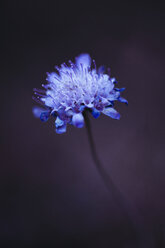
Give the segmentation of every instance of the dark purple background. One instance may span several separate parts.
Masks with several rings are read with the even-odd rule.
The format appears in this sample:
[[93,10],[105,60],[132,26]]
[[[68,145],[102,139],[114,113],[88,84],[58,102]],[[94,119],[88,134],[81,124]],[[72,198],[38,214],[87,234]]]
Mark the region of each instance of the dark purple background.
[[[165,36],[164,29],[165,21],[163,7],[157,1],[156,5],[151,2],[140,4],[138,0],[126,4],[124,1],[111,2],[107,5],[101,1],[91,4],[81,1],[76,4],[66,3],[62,1],[5,1],[2,19],[5,33],[5,44],[2,54],[4,69],[4,76],[1,80],[1,98],[4,107],[2,111],[1,172],[1,219],[0,223],[2,247],[62,247],[132,248],[136,247],[149,248],[165,247],[165,147],[164,142],[165,132],[164,101],[165,79],[164,61],[165,51]],[[93,132],[99,156],[102,161],[107,172],[112,178],[114,183],[120,190],[134,217],[132,221],[137,223],[138,238],[135,238],[131,226],[118,206],[110,192],[108,192],[92,160],[85,128],[79,129],[68,127],[67,133],[63,135],[57,135],[54,130],[52,122],[44,124],[32,116],[32,91],[34,87],[40,88],[45,81],[47,71],[52,71],[56,66],[73,58],[83,52],[87,52],[95,59],[98,66],[103,64],[111,68],[112,75],[118,79],[120,87],[127,87],[123,95],[130,101],[128,108],[123,104],[117,104],[117,108],[122,116],[121,121],[116,121],[105,116],[101,116],[98,120],[91,119]]]

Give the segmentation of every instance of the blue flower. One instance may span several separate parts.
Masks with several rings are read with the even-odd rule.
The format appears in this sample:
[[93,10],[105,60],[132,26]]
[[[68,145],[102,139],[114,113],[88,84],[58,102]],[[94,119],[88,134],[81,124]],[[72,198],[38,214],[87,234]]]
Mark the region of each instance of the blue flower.
[[87,110],[90,111],[94,118],[98,118],[100,115],[102,113],[114,119],[119,119],[120,115],[113,107],[116,100],[123,102],[127,104],[127,100],[121,97],[120,94],[124,89],[115,88],[115,85],[117,82],[115,78],[111,78],[108,74],[104,73],[105,68],[102,65],[97,71],[96,66],[92,69],[91,62],[91,57],[87,54],[82,54],[76,58],[75,64],[70,61],[68,67],[65,63],[60,66],[62,67],[55,67],[58,72],[47,73],[47,84],[43,85],[44,90],[34,89],[34,93],[36,96],[34,99],[43,105],[44,105],[44,109],[36,107],[33,108],[33,112],[35,116],[41,119],[41,121],[47,121],[51,115],[52,116],[55,117],[56,132],[60,134],[66,132],[67,124],[71,124],[81,129],[84,125],[84,119],[83,112]]

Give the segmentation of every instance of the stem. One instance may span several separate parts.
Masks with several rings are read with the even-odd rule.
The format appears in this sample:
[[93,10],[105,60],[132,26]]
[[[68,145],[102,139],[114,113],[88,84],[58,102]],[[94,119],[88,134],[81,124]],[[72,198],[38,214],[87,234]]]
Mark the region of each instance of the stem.
[[87,132],[90,146],[93,159],[97,169],[99,173],[103,180],[106,187],[112,195],[118,205],[123,212],[124,210],[125,215],[127,219],[134,232],[135,237],[137,232],[135,229],[133,222],[132,217],[130,217],[132,211],[126,202],[118,188],[115,186],[111,178],[106,172],[102,165],[100,160],[99,159],[97,154],[95,145],[92,134],[90,122],[87,111],[85,113],[84,111],[84,116]]
[[121,198],[122,198],[121,194],[117,188],[115,186],[110,177],[106,172],[103,167],[100,160],[99,159],[97,155],[96,149],[92,134],[90,122],[88,115],[88,113],[84,113],[85,122],[88,136],[90,146],[93,159],[97,169],[105,184],[105,185],[110,192],[114,194],[113,195],[117,201],[117,202],[121,204]]

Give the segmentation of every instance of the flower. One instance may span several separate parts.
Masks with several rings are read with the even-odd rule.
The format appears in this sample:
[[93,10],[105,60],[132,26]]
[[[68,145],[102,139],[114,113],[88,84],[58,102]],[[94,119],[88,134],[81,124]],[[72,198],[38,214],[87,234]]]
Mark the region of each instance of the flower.
[[91,57],[87,54],[82,54],[76,58],[75,64],[69,61],[69,67],[64,63],[59,67],[55,67],[58,72],[47,73],[47,84],[43,86],[44,90],[34,89],[34,93],[36,96],[34,99],[43,105],[44,105],[45,109],[36,107],[33,108],[33,114],[37,117],[41,119],[41,121],[47,121],[51,115],[56,118],[55,122],[56,132],[60,134],[66,132],[67,124],[71,124],[81,129],[84,125],[84,119],[83,112],[87,110],[90,111],[94,118],[98,118],[100,115],[102,113],[110,117],[115,119],[119,119],[120,115],[113,107],[116,100],[123,102],[127,104],[127,100],[121,97],[120,94],[124,89],[115,88],[115,85],[117,82],[115,78],[111,78],[108,74],[104,73],[104,68],[102,65],[97,71],[95,63],[93,60],[95,66],[92,69],[91,62]]

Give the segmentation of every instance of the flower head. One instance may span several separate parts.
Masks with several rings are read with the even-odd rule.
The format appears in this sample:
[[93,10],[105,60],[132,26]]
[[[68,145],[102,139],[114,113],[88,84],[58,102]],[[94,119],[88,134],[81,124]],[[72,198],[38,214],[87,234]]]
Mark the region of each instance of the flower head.
[[116,100],[126,103],[128,101],[120,96],[120,92],[124,90],[124,88],[115,88],[115,85],[117,82],[115,78],[111,78],[108,74],[104,73],[104,67],[102,66],[97,71],[96,66],[92,69],[91,62],[91,57],[87,54],[82,54],[76,58],[75,64],[69,61],[69,67],[65,63],[60,66],[62,67],[55,67],[58,72],[47,73],[47,84],[43,86],[44,90],[34,89],[34,93],[36,96],[35,100],[42,104],[46,109],[35,107],[33,108],[33,112],[35,116],[40,118],[42,122],[43,121],[47,121],[51,115],[57,119],[55,119],[56,133],[62,133],[66,132],[66,128],[67,124],[71,124],[81,129],[84,125],[84,120],[83,111],[89,110],[94,117],[98,118],[101,113],[115,119],[119,119],[120,115],[113,107]]

